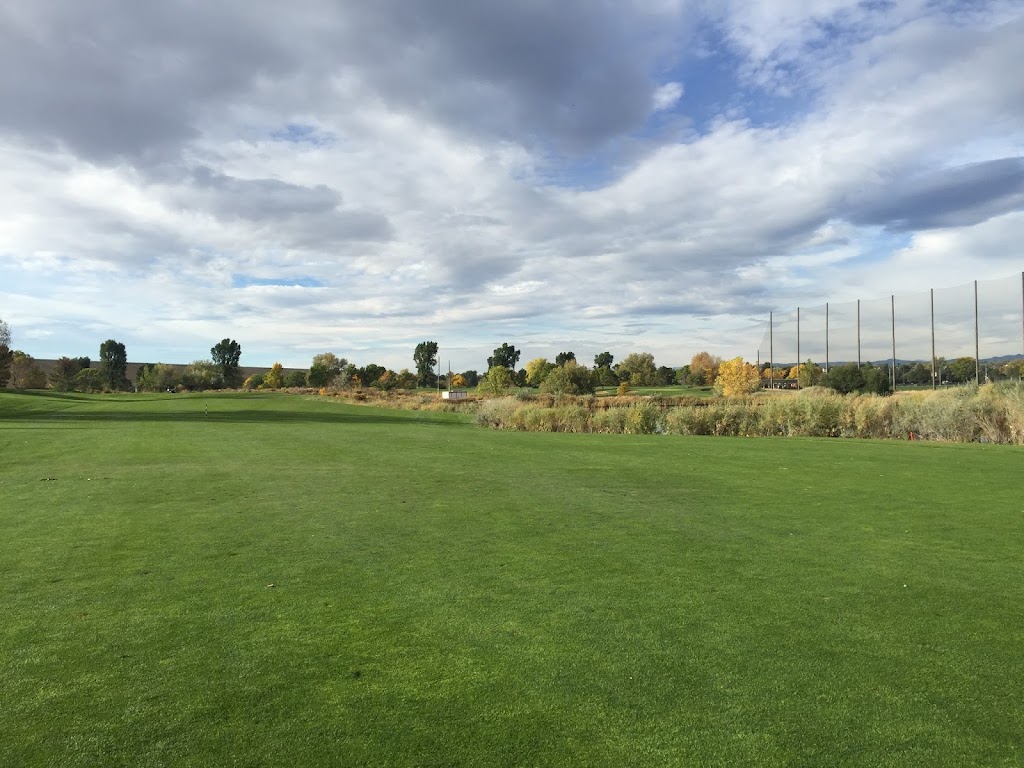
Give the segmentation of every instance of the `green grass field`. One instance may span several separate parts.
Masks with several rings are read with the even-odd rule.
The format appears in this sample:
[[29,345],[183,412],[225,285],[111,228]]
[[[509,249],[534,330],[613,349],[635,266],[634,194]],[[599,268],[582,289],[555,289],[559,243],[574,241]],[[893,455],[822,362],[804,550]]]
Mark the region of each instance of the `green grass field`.
[[385,410],[282,395],[156,396],[0,395],[0,766],[757,766],[1015,766],[1024,763],[1024,506],[1021,449],[988,446],[802,439],[769,440],[493,432],[477,428],[463,415]]

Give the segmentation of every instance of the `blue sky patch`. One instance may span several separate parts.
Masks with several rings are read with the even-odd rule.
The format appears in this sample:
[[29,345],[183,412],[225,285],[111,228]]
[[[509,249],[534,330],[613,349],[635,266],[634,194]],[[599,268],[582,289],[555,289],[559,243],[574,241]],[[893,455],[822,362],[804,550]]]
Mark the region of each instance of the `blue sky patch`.
[[305,144],[320,147],[332,145],[335,141],[335,136],[325,132],[312,125],[288,123],[281,128],[271,132],[270,136],[275,141],[297,144]]
[[309,277],[294,277],[262,278],[241,274],[232,274],[232,288],[243,288],[255,286],[272,286],[293,287],[314,288],[325,287],[325,282]]

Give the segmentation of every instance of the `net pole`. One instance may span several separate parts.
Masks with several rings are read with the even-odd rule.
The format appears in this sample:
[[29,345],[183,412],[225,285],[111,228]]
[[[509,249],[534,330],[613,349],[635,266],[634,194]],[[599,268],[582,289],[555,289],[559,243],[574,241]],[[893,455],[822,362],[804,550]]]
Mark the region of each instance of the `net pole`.
[[931,371],[932,389],[936,389],[936,366],[935,343],[935,330],[934,307],[934,287],[930,291],[931,319]]
[[800,309],[798,306],[797,311],[797,370],[798,374],[797,379],[797,389],[800,389],[799,374],[801,370],[800,339]]
[[976,372],[976,384],[980,384],[980,355],[979,332],[978,292],[978,281],[974,280],[974,310],[975,332],[975,350]]
[[769,377],[770,389],[774,390],[774,368],[773,345],[773,313],[770,311],[769,324],[769,362],[770,366],[769,371]]
[[894,295],[891,295],[891,315],[892,337],[892,387],[894,393],[896,390],[896,347]]
[[827,374],[829,370],[829,304],[827,301],[825,307],[826,308],[825,329],[825,345],[826,349],[825,366],[824,372]]
[[861,302],[859,298],[857,301],[857,363],[859,369],[862,363],[861,362]]

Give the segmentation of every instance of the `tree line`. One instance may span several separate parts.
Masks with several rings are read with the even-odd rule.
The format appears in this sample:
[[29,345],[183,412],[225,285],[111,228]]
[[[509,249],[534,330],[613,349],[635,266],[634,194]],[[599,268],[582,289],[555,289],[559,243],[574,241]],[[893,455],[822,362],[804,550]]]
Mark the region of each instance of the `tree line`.
[[[39,389],[48,387],[60,391],[200,391],[221,389],[340,388],[370,387],[384,390],[444,387],[477,388],[482,392],[498,394],[513,388],[535,388],[546,394],[592,394],[600,387],[616,387],[621,394],[630,388],[681,385],[713,387],[720,394],[747,394],[771,383],[776,387],[824,385],[841,392],[857,391],[884,394],[891,390],[892,371],[888,365],[835,365],[826,372],[812,360],[790,367],[755,366],[738,358],[725,361],[705,350],[693,356],[689,364],[676,368],[656,364],[652,353],[634,352],[617,362],[609,350],[594,355],[592,367],[578,360],[574,351],[559,352],[552,361],[540,356],[520,365],[521,351],[507,341],[493,350],[483,374],[475,370],[441,373],[438,364],[438,342],[421,341],[412,352],[414,371],[406,368],[396,371],[373,363],[359,366],[329,351],[314,356],[308,369],[286,371],[278,361],[268,370],[243,379],[240,343],[227,337],[210,348],[210,359],[197,360],[185,366],[160,363],[139,365],[133,382],[128,379],[126,345],[111,338],[100,344],[96,366],[89,357],[59,358],[47,375],[29,354],[11,348],[11,327],[0,319],[0,387]],[[936,369],[938,383],[961,383],[975,380],[977,366],[974,358],[963,357],[948,361],[938,357]],[[923,385],[931,383],[931,366],[923,363],[897,363],[895,376],[899,385]],[[1020,378],[1024,375],[1024,359],[998,364],[984,364],[985,379]]]

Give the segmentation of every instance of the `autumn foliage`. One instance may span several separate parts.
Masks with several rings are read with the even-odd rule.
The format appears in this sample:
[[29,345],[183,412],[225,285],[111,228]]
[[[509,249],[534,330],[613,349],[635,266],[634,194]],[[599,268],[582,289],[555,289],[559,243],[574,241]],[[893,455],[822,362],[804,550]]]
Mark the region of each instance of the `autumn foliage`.
[[756,366],[743,361],[742,357],[738,357],[720,363],[715,381],[715,389],[724,396],[733,396],[753,393],[760,388],[760,375]]
[[283,385],[283,367],[280,362],[275,362],[270,370],[264,374],[262,388],[269,389],[280,389]]

